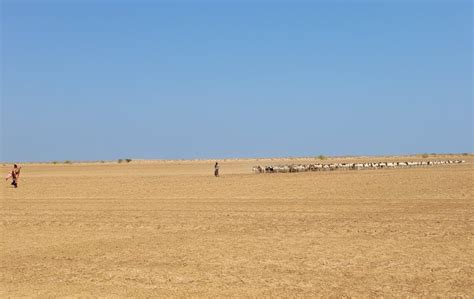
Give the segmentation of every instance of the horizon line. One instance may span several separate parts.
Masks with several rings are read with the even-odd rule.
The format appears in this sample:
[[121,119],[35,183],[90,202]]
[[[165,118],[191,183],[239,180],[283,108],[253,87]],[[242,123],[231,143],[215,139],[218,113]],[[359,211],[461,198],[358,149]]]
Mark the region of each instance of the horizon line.
[[[353,155],[325,155],[303,156],[284,156],[262,157],[238,157],[216,158],[177,158],[173,159],[157,158],[132,158],[128,157],[126,158],[108,159],[86,160],[69,160],[69,159],[58,161],[60,160],[36,161],[0,161],[1,164],[14,164],[18,163],[29,164],[57,164],[90,163],[104,163],[111,162],[120,163],[122,162],[126,164],[135,161],[151,161],[164,162],[171,161],[175,162],[180,161],[184,162],[189,161],[212,161],[245,160],[256,160],[279,159],[319,159],[321,160],[333,158],[348,158],[371,157],[410,157],[427,155],[428,156],[470,156],[474,155],[474,152],[446,153],[420,153],[398,154]],[[130,161],[125,161],[130,158]]]

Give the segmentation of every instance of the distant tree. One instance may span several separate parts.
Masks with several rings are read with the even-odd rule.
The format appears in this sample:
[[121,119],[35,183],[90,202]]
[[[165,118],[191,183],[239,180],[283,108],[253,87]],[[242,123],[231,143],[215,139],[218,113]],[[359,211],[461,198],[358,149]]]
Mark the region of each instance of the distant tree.
[[133,160],[129,158],[128,158],[124,160],[128,163],[129,163]]
[[118,161],[117,159],[118,163],[122,163],[123,161],[123,159],[118,159]]
[[426,153],[424,153],[423,155],[422,153],[422,158],[427,158],[430,156]]
[[327,157],[323,155],[319,155],[318,158],[318,159],[323,160],[327,159]]
[[64,161],[65,164],[71,164],[73,163],[69,160]]

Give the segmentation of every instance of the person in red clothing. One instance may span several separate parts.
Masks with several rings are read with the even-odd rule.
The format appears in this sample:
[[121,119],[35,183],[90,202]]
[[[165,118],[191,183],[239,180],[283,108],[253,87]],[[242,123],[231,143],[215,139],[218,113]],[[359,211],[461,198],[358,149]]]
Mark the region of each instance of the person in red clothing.
[[17,164],[14,164],[13,168],[6,178],[7,181],[11,176],[12,179],[12,183],[10,184],[16,188],[18,187],[18,182],[20,174],[21,168],[22,167],[18,167]]

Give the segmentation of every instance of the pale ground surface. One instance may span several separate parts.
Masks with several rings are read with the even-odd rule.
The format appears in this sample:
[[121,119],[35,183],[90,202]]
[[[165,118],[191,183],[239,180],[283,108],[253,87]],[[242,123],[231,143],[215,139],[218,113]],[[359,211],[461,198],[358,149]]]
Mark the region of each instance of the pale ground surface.
[[[251,174],[251,165],[282,164],[279,160],[239,160],[221,162],[222,178],[213,178],[213,161],[177,161],[171,162],[135,161],[129,164],[75,164],[71,165],[31,164],[24,165],[19,189],[14,189],[4,182],[1,189],[0,297],[115,296],[153,297],[163,296],[225,297],[229,296],[306,297],[340,295],[363,297],[389,296],[457,296],[474,297],[473,243],[474,227],[473,181],[474,167],[472,157],[459,157],[468,160],[467,164],[410,169],[346,171],[288,174]],[[352,158],[344,161],[386,161],[390,158]],[[401,161],[419,158],[392,158]],[[2,176],[9,168],[1,167]]]

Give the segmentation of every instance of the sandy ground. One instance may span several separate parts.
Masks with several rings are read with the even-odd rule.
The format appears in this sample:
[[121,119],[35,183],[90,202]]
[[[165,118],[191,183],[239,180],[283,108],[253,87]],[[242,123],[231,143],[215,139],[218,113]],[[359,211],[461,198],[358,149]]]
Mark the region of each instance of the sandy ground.
[[[116,296],[153,297],[160,296],[235,297],[394,296],[435,297],[474,296],[473,239],[474,210],[473,195],[474,162],[472,157],[457,157],[469,160],[466,164],[410,169],[343,171],[289,174],[254,174],[250,173],[252,165],[286,163],[278,160],[235,160],[221,162],[222,177],[213,178],[213,161],[133,161],[128,164],[107,163],[61,164],[24,164],[19,189],[14,189],[4,181],[1,188],[1,246],[0,297]],[[345,161],[377,161],[389,159],[367,157]],[[8,173],[5,165],[1,170],[2,175]]]

